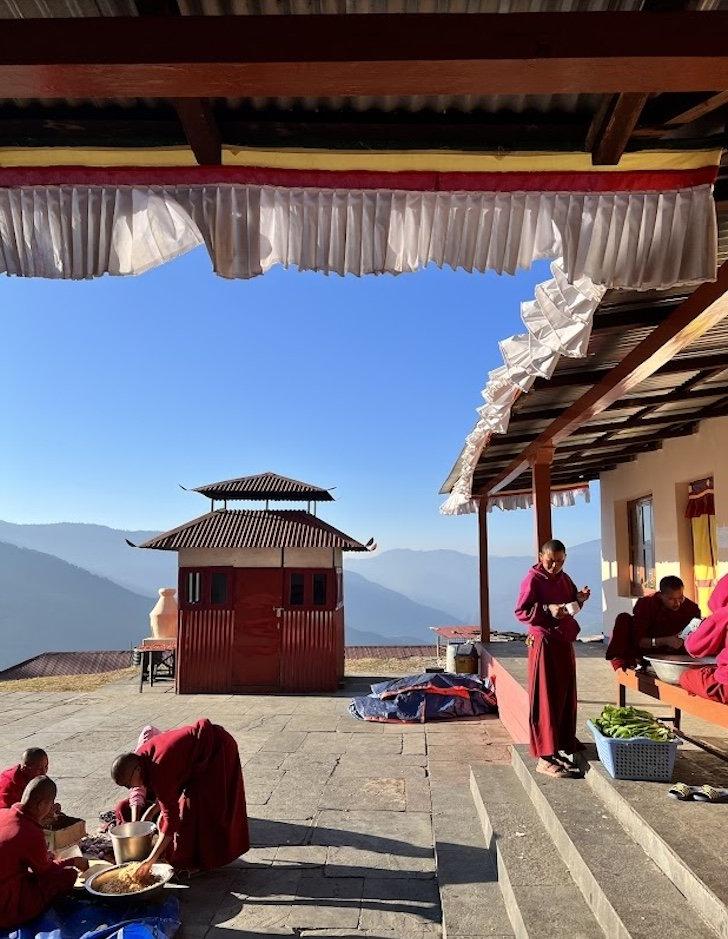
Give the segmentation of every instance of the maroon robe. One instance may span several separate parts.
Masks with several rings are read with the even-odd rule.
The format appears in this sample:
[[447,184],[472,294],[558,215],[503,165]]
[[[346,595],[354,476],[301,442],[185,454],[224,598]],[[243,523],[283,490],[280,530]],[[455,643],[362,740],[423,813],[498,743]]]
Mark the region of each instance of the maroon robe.
[[611,663],[614,670],[633,668],[639,663],[645,650],[640,650],[640,640],[645,639],[657,639],[655,649],[664,651],[668,648],[660,645],[659,640],[664,637],[677,636],[693,618],[700,618],[700,609],[692,600],[686,599],[677,610],[671,610],[663,603],[659,593],[637,599],[632,616],[628,613],[621,613],[616,618],[606,657]]
[[728,575],[724,575],[717,583],[708,602],[712,615],[704,620],[699,627],[688,636],[685,642],[685,647],[689,654],[697,658],[709,656],[717,656],[717,665],[701,668],[687,669],[680,678],[681,686],[695,695],[728,704]]
[[531,753],[539,757],[550,756],[562,751],[571,754],[583,747],[576,737],[577,704],[576,671],[573,643],[580,629],[575,619],[570,614],[558,620],[543,606],[550,604],[566,604],[577,600],[577,588],[564,570],[552,576],[538,563],[528,573],[522,582],[515,612],[517,619],[529,627],[528,673],[530,709],[529,720]]
[[4,771],[0,774],[0,809],[9,808],[20,802],[24,791],[29,782],[34,778],[31,770],[19,764]]
[[223,727],[211,724],[208,719],[200,719],[195,724],[160,733],[139,748],[144,782],[148,789],[154,792],[160,807],[159,829],[165,834],[173,837],[172,847],[167,851],[167,859],[175,868],[189,870],[208,870],[228,864],[250,849],[243,778],[237,744],[234,739]]
[[68,862],[57,862],[49,855],[42,828],[35,820],[25,813],[21,805],[15,805],[11,808],[0,810],[0,929],[11,929],[31,920],[45,911],[57,897],[69,893],[75,884],[77,872]]

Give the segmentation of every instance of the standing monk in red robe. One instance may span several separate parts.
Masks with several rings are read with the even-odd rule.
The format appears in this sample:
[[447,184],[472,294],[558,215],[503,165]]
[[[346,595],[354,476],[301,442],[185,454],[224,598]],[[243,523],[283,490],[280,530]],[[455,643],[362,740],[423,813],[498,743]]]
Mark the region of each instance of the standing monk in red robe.
[[728,575],[724,575],[717,583],[708,602],[712,615],[703,621],[685,640],[685,649],[694,657],[717,656],[717,665],[700,668],[691,668],[684,671],[680,678],[680,685],[692,694],[728,705]]
[[9,808],[21,801],[24,790],[30,781],[35,778],[46,775],[48,771],[48,757],[46,752],[39,748],[30,748],[23,753],[20,763],[3,771],[0,775],[0,809]]
[[13,929],[31,920],[46,910],[56,898],[71,892],[75,883],[78,869],[87,869],[89,863],[79,857],[63,862],[55,861],[48,852],[41,824],[53,814],[57,785],[45,775],[32,780],[25,789],[21,802],[8,809],[0,810],[0,929]]
[[221,867],[237,858],[249,849],[248,825],[242,771],[236,741],[224,728],[201,718],[195,724],[159,733],[134,752],[117,757],[112,767],[112,777],[117,784],[129,788],[142,786],[153,791],[160,808],[159,827],[160,833],[154,848],[144,863],[146,870],[166,853],[167,859],[176,869],[193,872]]
[[519,621],[528,625],[528,673],[530,708],[529,720],[531,753],[538,757],[537,772],[563,779],[578,769],[569,756],[583,748],[576,736],[577,700],[575,659],[573,645],[580,629],[573,615],[591,595],[588,587],[578,590],[563,568],[566,557],[566,546],[559,540],[550,540],[544,544],[539,554],[539,562],[528,573],[522,582],[515,612]]

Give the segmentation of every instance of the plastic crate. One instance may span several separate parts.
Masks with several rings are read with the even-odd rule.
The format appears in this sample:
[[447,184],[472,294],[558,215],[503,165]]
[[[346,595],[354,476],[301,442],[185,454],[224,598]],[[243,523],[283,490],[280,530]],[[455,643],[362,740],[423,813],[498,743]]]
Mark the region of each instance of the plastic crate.
[[586,723],[595,741],[598,755],[608,773],[615,779],[670,782],[672,778],[680,739],[663,742],[656,741],[643,737],[628,739],[622,739],[605,736],[591,720]]

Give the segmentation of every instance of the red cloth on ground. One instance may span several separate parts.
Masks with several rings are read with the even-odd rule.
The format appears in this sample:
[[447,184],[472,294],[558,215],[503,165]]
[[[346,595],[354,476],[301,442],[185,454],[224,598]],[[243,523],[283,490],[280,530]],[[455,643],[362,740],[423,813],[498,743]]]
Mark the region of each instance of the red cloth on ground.
[[38,916],[58,897],[72,891],[77,873],[74,867],[55,861],[49,854],[42,829],[38,823],[24,812],[21,805],[16,805],[11,808],[0,810],[0,928],[11,929]]
[[[650,596],[640,598],[635,605],[633,614],[621,613],[616,617],[612,635],[605,655],[615,670],[622,668],[634,668],[639,663],[645,650],[641,650],[639,644],[642,639],[659,639],[665,637],[678,635],[693,618],[700,618],[700,609],[692,600],[686,599],[676,611],[666,607],[658,593]],[[658,641],[654,649],[666,651],[667,647],[661,647]]]
[[579,632],[579,625],[571,615],[558,620],[542,607],[549,604],[564,604],[577,600],[577,589],[570,577],[562,571],[552,577],[539,563],[529,571],[521,585],[515,613],[520,622],[528,625],[531,644],[528,653],[528,675],[530,707],[529,720],[531,753],[536,756],[550,756],[561,750],[571,754],[582,747],[576,736],[577,703],[575,658],[572,644]]
[[728,575],[724,575],[717,583],[708,602],[712,615],[704,620],[698,628],[686,638],[685,649],[694,657],[717,656],[717,665],[699,669],[691,669],[683,674],[688,684],[680,684],[688,690],[697,695],[728,703]]
[[211,724],[208,719],[200,719],[195,724],[160,733],[139,749],[145,785],[155,793],[160,806],[159,828],[167,835],[174,836],[173,845],[167,854],[168,861],[178,869],[209,870],[229,863],[250,849],[243,778],[237,745],[234,739],[223,727]]
[[712,666],[686,669],[680,677],[680,685],[691,694],[719,702],[723,704],[728,704],[728,685],[716,679],[716,668]]
[[30,770],[24,768],[19,764],[4,771],[0,774],[0,809],[9,808],[19,802],[28,783],[34,778]]

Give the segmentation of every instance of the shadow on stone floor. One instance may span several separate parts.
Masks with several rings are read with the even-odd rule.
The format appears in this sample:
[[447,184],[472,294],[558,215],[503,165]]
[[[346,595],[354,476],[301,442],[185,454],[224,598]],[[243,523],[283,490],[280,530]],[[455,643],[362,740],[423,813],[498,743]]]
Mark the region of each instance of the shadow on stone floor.
[[272,847],[310,844],[315,832],[316,845],[343,847],[348,846],[364,849],[371,852],[415,858],[428,858],[432,856],[432,848],[414,845],[404,841],[375,834],[358,832],[297,823],[258,818],[250,816],[251,847]]

